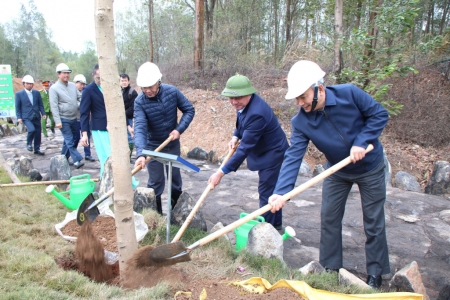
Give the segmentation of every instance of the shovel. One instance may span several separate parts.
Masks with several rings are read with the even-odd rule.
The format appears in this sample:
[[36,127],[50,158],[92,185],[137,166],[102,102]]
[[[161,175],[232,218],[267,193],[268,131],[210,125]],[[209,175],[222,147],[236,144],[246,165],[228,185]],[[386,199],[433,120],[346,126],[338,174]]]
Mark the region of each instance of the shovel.
[[[220,237],[247,222],[255,218],[272,209],[272,205],[268,204],[242,218],[215,232],[201,239],[188,247],[185,247],[182,241],[177,242],[156,247],[149,252],[147,265],[152,266],[164,266],[173,265],[180,262],[185,262],[191,260],[189,253],[193,250],[210,242]],[[350,157],[348,157],[343,160],[289,192],[283,195],[281,199],[287,201],[300,193],[351,163]],[[373,149],[373,145],[369,145],[366,150],[366,154]]]
[[[95,207],[96,207],[107,199],[114,194],[114,186],[106,193],[96,201],[92,201],[93,198],[88,196],[81,204],[77,214],[77,223],[81,226],[87,217],[87,212]],[[157,152],[161,151],[173,138],[173,136],[169,136],[159,147],[153,151]],[[99,214],[94,212],[95,213],[89,213],[89,219],[91,222],[94,221]],[[131,171],[131,176],[135,175],[138,171],[142,170],[140,165],[136,167]],[[146,164],[152,159],[148,156],[144,163]],[[98,208],[94,211],[98,212]]]
[[[179,230],[174,238],[173,237],[172,243],[174,243],[178,241],[192,220],[194,216],[202,204],[204,200],[211,190],[215,188],[211,185],[213,184],[208,184],[207,188],[204,191],[194,207]],[[239,145],[240,142],[238,141],[234,148],[230,149],[227,155],[224,159],[219,169],[223,167],[234,153]]]

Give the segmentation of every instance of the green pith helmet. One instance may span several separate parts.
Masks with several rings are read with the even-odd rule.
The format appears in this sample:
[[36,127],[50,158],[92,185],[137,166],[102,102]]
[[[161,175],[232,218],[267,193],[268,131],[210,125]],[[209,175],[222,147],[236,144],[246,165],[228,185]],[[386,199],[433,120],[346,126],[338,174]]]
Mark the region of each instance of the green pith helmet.
[[230,77],[227,82],[226,85],[225,89],[222,91],[221,95],[227,97],[239,97],[249,95],[256,93],[256,90],[252,85],[249,79],[245,76],[237,74],[237,75]]

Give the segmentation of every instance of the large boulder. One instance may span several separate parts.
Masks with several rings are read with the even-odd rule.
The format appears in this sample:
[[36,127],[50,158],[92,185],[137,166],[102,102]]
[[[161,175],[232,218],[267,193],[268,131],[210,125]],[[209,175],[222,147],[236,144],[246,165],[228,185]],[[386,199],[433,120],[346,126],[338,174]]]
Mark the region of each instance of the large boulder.
[[209,156],[208,152],[205,150],[199,147],[195,147],[195,148],[188,152],[187,157],[190,158],[200,160],[208,160]]
[[304,176],[311,176],[311,170],[308,164],[305,160],[302,160],[301,166],[300,166],[299,170],[299,174],[300,174]]
[[39,171],[36,169],[32,169],[31,171],[30,169],[29,176],[31,181],[41,181],[43,178]]
[[406,172],[400,171],[395,175],[394,182],[394,186],[401,189],[408,191],[419,192],[421,192],[421,188],[419,183],[416,181],[415,177],[411,175]]
[[[50,159],[50,179],[51,181],[56,180],[69,180],[71,177],[71,172],[70,167],[66,158],[65,155],[56,155]],[[66,189],[68,185],[69,184],[59,184],[58,186],[62,189]]]
[[156,211],[156,202],[155,193],[153,189],[151,188],[137,187],[135,191],[134,190],[133,210],[136,212],[140,213],[145,208],[149,208],[155,211]]
[[429,300],[426,290],[425,286],[423,284],[421,275],[419,271],[418,265],[416,261],[411,262],[411,263],[400,270],[395,274],[389,283],[390,288],[395,288],[397,292],[412,292],[422,294],[424,300]]
[[1,125],[3,133],[3,136],[11,136],[12,134],[11,130],[8,125],[9,124],[4,124],[2,125]]
[[[179,226],[183,226],[182,225],[189,215],[196,203],[192,198],[187,192],[183,192],[179,198],[176,204],[171,213],[171,223]],[[207,232],[207,227],[206,222],[201,211],[197,211],[188,227],[189,228],[196,228]]]
[[255,225],[250,231],[248,235],[247,247],[247,251],[254,254],[267,258],[276,258],[283,261],[283,241],[281,236],[275,228],[269,223],[263,222]]
[[446,161],[437,161],[434,166],[433,172],[431,176],[425,189],[425,193],[436,195],[450,194],[450,163]]
[[24,176],[28,176],[30,171],[34,168],[33,167],[32,161],[29,157],[25,156],[21,156],[20,158],[10,158],[7,160],[7,164],[9,165],[12,171],[19,175]]

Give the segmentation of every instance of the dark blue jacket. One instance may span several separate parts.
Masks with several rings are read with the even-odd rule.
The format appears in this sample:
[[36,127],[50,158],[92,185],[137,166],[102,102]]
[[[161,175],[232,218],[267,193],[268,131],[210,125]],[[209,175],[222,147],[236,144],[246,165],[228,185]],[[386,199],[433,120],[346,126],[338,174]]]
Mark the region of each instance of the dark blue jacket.
[[376,101],[368,94],[354,85],[345,84],[327,87],[324,111],[316,111],[307,114],[303,109],[291,120],[293,132],[291,138],[291,145],[287,151],[274,193],[283,195],[293,189],[303,157],[310,140],[327,157],[327,167],[334,165],[349,156],[351,147],[356,146],[366,148],[371,143],[375,149],[365,155],[363,160],[346,166],[340,171],[349,174],[362,174],[375,168],[383,159],[383,151],[381,143],[378,139],[388,121],[388,114],[381,104]]
[[248,168],[253,171],[260,170],[272,167],[282,162],[284,154],[288,146],[287,138],[270,106],[261,98],[257,94],[253,94],[249,102],[242,112],[238,119],[236,128],[233,135],[242,140],[235,153],[225,165],[222,169],[225,173],[232,171],[236,171],[247,157]]
[[39,92],[35,90],[32,90],[33,101],[33,105],[32,105],[28,96],[25,90],[21,90],[15,94],[15,105],[16,115],[17,119],[28,120],[34,120],[32,119],[41,120],[41,115],[44,116],[45,114],[44,108],[41,96]]
[[[107,123],[107,119],[105,103],[104,98],[102,93],[94,81],[83,89],[81,101],[80,106],[80,115],[81,131],[83,132],[91,130],[95,130],[106,131]],[[89,129],[89,123],[91,127]]]
[[[153,149],[157,147],[168,138],[170,133],[175,129],[181,134],[185,131],[191,122],[195,114],[195,109],[189,101],[176,87],[166,84],[162,84],[157,95],[152,98],[147,97],[142,91],[135,100],[134,109],[134,128],[136,152],[136,157],[142,156],[142,150],[147,149]],[[178,108],[183,113],[179,123],[177,121],[177,112]]]

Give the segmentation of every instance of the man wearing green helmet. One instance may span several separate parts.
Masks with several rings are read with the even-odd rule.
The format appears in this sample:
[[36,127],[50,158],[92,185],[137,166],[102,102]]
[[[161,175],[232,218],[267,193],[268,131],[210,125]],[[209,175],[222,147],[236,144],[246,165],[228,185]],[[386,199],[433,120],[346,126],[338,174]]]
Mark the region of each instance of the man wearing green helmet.
[[[378,138],[388,121],[388,114],[382,105],[365,92],[354,85],[346,84],[325,87],[323,80],[325,73],[316,63],[304,59],[294,64],[290,70],[287,77],[288,91],[285,99],[294,99],[301,108],[296,116],[291,120],[292,128],[291,144],[286,153],[275,190],[269,201],[274,213],[286,203],[278,198],[293,189],[303,157],[310,141],[327,157],[325,168],[329,168],[349,156],[353,163],[346,166],[325,179],[322,188],[321,221],[320,254],[320,263],[328,270],[337,270],[343,267],[342,226],[347,198],[354,183],[358,185],[361,196],[361,202],[366,240],[365,244],[367,277],[367,284],[374,288],[380,288],[382,281],[382,275],[390,273],[388,249],[386,236],[384,207],[386,196],[385,168],[382,145]],[[365,150],[370,143],[375,148],[366,154]]]
[[[273,192],[280,169],[283,161],[284,153],[288,147],[287,138],[270,106],[257,94],[249,79],[245,76],[239,75],[235,75],[228,79],[226,86],[221,95],[229,98],[230,103],[237,110],[237,116],[236,127],[233,136],[228,144],[229,149],[236,147],[238,139],[240,143],[235,153],[224,166],[211,176],[208,182],[214,186],[218,185],[224,175],[237,170],[244,160],[247,159],[248,168],[253,171],[258,171],[259,179],[258,189],[260,202],[260,207],[267,205],[269,197]],[[262,215],[268,223],[272,224],[277,230],[282,230],[282,213],[280,209],[277,213],[268,212]]]

